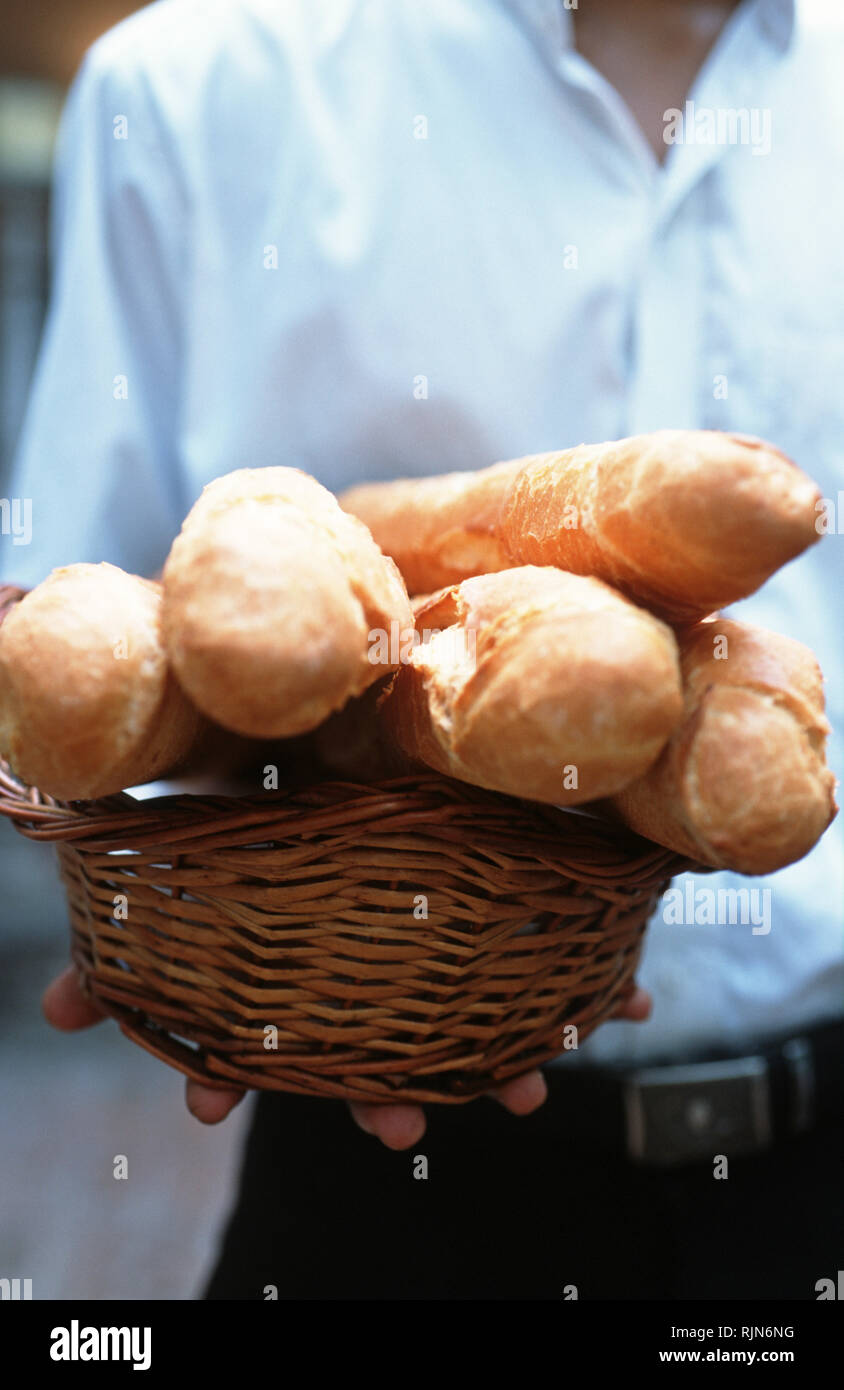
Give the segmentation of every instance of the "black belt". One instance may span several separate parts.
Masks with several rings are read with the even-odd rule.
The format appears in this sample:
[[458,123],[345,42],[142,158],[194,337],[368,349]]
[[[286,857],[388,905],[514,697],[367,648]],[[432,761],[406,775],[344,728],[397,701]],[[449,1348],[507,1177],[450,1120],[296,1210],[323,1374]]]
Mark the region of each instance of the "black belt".
[[623,1151],[636,1163],[660,1167],[699,1162],[712,1163],[719,1153],[731,1157],[764,1152],[782,1140],[807,1133],[817,1125],[841,1117],[844,1094],[844,1021],[839,1020],[775,1039],[738,1056],[713,1053],[703,1059],[681,1064],[651,1065],[638,1069],[556,1065],[545,1070],[550,1092],[547,1119],[566,1111],[568,1124],[578,1143]]

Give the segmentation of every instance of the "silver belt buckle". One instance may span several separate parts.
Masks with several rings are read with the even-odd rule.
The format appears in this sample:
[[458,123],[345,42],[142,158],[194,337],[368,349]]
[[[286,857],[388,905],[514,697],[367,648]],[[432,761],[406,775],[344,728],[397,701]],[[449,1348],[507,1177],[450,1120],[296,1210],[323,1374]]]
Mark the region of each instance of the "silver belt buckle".
[[640,1163],[666,1167],[692,1161],[713,1160],[717,1154],[732,1156],[761,1151],[771,1143],[772,1133],[768,1064],[761,1056],[734,1060],[642,1069],[626,1077],[624,1092],[628,1154]]

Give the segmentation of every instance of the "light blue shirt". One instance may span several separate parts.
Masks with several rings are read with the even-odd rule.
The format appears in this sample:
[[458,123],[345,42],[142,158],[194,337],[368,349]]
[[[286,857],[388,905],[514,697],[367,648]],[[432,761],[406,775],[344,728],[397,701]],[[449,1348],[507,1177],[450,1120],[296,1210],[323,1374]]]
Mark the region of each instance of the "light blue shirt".
[[[4,574],[31,585],[60,563],[106,559],[142,573],[158,569],[185,513],[205,482],[235,467],[293,463],[337,489],[355,480],[483,466],[497,459],[664,427],[705,427],[761,434],[793,456],[835,503],[837,530],[735,612],[810,643],[827,674],[833,765],[841,769],[844,681],[840,631],[844,514],[844,16],[838,3],[750,0],[735,12],[696,81],[682,131],[661,168],[618,93],[572,48],[571,16],[560,0],[160,0],[114,28],[91,49],[68,99],[58,152],[54,292],[13,484],[15,497],[32,499],[31,544],[0,536]],[[712,1042],[729,1044],[841,1012],[844,857],[836,827],[802,863],[749,887],[770,889],[770,932],[739,924],[652,924],[640,978],[657,996],[653,1022],[600,1029],[584,1055],[642,1057]],[[706,143],[707,122],[728,109],[738,113],[716,143]],[[699,885],[739,884],[721,874]]]

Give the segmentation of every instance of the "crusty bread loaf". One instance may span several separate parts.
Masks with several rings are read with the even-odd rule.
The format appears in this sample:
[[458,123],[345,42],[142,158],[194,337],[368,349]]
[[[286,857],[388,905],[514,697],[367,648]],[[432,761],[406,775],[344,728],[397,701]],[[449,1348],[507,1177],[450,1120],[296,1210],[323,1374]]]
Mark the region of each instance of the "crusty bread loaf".
[[378,709],[403,753],[445,774],[495,790],[558,805],[575,804],[609,794],[641,774],[658,755],[683,711],[676,644],[669,628],[598,581],[553,569],[527,566],[470,579],[435,595],[415,613],[421,641],[394,678]]
[[498,530],[501,509],[509,487],[522,467],[522,460],[496,464],[476,472],[447,474],[352,487],[339,496],[344,509],[364,521],[382,549],[396,561],[411,595],[433,592],[469,577],[514,567]]
[[161,587],[106,564],[77,564],[55,571],[10,610],[0,628],[0,752],[24,781],[57,798],[68,800],[103,796],[155,778],[175,767],[195,748],[206,726],[169,671],[160,634]]
[[614,442],[531,456],[472,473],[354,487],[341,496],[342,506],[366,522],[382,549],[397,561],[412,593],[455,582],[471,575],[523,564],[550,565],[601,578],[670,621],[693,621],[755,591],[775,570],[816,541],[818,489],[787,457],[761,440],[711,431],[666,430]]
[[835,815],[835,780],[824,759],[827,731],[821,673],[812,652],[796,640],[721,617],[679,635],[685,704],[685,715],[654,766],[639,780],[618,793],[612,804],[625,822],[639,833],[708,865],[754,875],[772,872],[806,855]]
[[179,681],[200,709],[227,728],[252,737],[290,737],[310,730],[395,665],[393,643],[372,643],[371,632],[412,629],[412,617],[406,591],[395,565],[381,554],[365,526],[342,511],[333,495],[306,474],[290,467],[238,470],[209,484],[187,517],[164,567],[164,630],[167,649]]

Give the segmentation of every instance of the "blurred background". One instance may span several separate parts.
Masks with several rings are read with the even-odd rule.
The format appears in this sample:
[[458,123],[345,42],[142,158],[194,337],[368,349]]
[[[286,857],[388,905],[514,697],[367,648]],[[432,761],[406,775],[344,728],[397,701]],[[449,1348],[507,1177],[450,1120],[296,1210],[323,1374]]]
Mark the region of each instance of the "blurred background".
[[[0,1172],[0,1278],[31,1279],[33,1299],[186,1299],[196,1297],[214,1248],[235,1168],[248,1101],[224,1125],[209,1130],[194,1121],[183,1106],[184,1079],[125,1040],[111,1021],[83,1034],[63,1035],[52,1031],[41,1018],[39,999],[44,986],[68,961],[65,903],[52,848],[28,842],[0,817]],[[10,496],[9,476],[41,333],[49,290],[48,227],[53,143],[67,87],[87,47],[104,31],[141,6],[122,0],[5,0],[0,48],[0,497]],[[128,1181],[115,1181],[112,1170],[117,1153],[128,1157]]]

